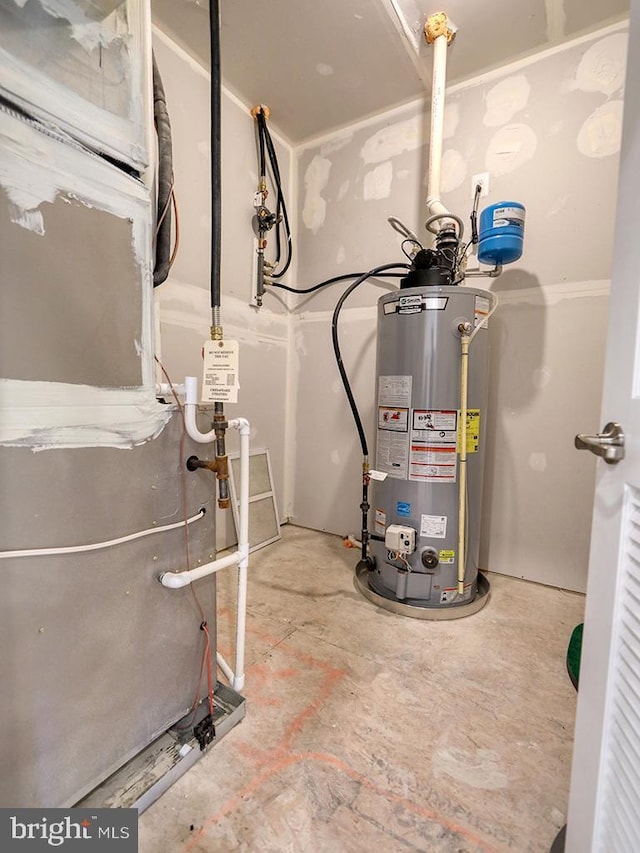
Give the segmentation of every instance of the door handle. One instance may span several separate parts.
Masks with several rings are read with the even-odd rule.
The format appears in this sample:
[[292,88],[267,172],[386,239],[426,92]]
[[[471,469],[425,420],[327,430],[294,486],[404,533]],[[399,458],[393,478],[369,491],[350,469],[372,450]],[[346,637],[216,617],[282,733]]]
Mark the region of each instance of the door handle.
[[587,450],[604,459],[607,464],[615,464],[625,458],[625,452],[624,448],[625,438],[624,433],[621,426],[615,422],[610,422],[606,424],[602,433],[594,435],[579,434],[575,436],[575,447],[580,450]]

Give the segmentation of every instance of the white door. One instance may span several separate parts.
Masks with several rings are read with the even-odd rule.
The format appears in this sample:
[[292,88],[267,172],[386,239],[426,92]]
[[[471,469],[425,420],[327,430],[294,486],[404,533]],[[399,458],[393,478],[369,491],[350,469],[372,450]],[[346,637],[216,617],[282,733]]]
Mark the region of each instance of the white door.
[[632,0],[630,40],[625,103],[604,393],[600,428],[608,421],[618,421],[625,433],[625,459],[617,464],[598,463],[586,608],[566,846],[567,853],[639,853],[640,849],[640,0]]

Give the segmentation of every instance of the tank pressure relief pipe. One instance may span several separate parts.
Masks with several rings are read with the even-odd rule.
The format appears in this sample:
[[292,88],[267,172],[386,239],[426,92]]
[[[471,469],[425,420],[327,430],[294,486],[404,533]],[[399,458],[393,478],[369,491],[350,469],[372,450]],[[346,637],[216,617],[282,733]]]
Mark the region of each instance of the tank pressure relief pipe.
[[460,323],[458,329],[461,338],[460,409],[460,428],[458,512],[458,563],[457,594],[462,597],[464,593],[464,588],[466,561],[466,509],[467,487],[467,423],[468,401],[468,375],[469,349],[472,328],[470,322]]

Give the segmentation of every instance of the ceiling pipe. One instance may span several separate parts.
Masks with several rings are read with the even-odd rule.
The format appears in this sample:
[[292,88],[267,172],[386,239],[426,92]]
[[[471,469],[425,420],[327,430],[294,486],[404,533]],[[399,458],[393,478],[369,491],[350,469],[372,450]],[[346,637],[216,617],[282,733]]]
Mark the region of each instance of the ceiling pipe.
[[447,48],[455,36],[456,29],[443,11],[428,18],[425,25],[425,40],[434,46],[431,109],[431,131],[429,153],[428,186],[427,203],[428,217],[442,217],[429,223],[428,228],[432,233],[438,233],[446,216],[449,212],[440,199],[442,154],[444,130],[444,116],[447,58]]

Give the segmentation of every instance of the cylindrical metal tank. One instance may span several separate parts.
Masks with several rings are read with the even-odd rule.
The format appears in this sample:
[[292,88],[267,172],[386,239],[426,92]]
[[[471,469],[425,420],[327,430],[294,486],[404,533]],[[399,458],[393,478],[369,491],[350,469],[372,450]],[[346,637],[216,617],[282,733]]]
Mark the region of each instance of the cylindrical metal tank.
[[[430,286],[404,289],[384,296],[378,302],[376,389],[377,437],[371,488],[370,553],[374,560],[367,579],[370,588],[385,599],[424,608],[454,608],[469,604],[476,597],[488,381],[488,346],[487,317],[491,300],[488,292],[464,286]],[[467,438],[466,552],[463,595],[458,594],[459,439],[461,382],[461,323],[469,323],[474,328],[484,323],[470,343],[468,383]],[[402,552],[403,535],[415,541],[415,550]],[[400,549],[394,552],[388,542],[399,535]]]

